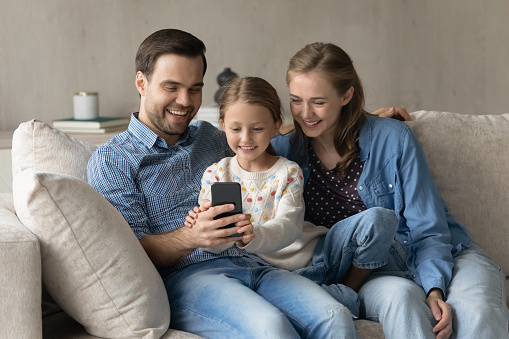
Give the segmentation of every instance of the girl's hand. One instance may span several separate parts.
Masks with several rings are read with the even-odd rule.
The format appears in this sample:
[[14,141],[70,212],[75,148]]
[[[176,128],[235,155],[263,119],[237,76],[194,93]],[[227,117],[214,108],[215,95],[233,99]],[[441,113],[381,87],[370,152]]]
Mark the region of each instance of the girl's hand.
[[432,289],[427,299],[426,298],[426,303],[431,310],[434,318],[438,323],[433,329],[437,339],[445,339],[450,338],[453,332],[452,323],[453,314],[450,305],[443,301],[442,292],[440,289]]
[[241,227],[238,231],[238,233],[244,233],[244,235],[236,242],[238,247],[243,247],[249,244],[255,237],[254,233],[253,232],[253,226],[250,221],[251,216],[250,214],[246,214],[246,219],[238,222],[237,221],[236,225]]
[[191,228],[196,222],[197,217],[198,219],[198,214],[202,212],[207,211],[211,206],[211,201],[207,199],[204,199],[199,207],[197,206],[188,212],[188,215],[184,223],[185,226]]

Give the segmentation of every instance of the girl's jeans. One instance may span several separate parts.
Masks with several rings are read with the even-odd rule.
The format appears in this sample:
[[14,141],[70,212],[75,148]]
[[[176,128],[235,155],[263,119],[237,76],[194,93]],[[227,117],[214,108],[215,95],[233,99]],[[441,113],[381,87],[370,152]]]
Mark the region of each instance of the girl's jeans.
[[354,316],[358,316],[360,303],[356,292],[340,283],[344,278],[352,264],[358,268],[365,269],[375,269],[385,265],[388,261],[390,248],[398,226],[398,220],[394,211],[378,207],[374,207],[342,220],[332,226],[330,230],[318,243],[315,249],[311,266],[294,271],[319,284],[340,302],[348,308]]
[[191,332],[208,338],[359,338],[353,320],[347,309],[319,286],[310,280],[289,271],[262,265],[248,257],[225,257],[190,265],[164,278],[165,284],[171,307],[171,319],[170,328]]
[[[464,250],[454,260],[453,278],[446,292],[446,302],[451,306],[453,314],[453,338],[463,339],[474,338],[492,339],[509,338],[508,325],[509,312],[506,305],[505,276],[500,268],[476,244],[472,244],[468,249]],[[403,338],[435,338],[432,329],[436,323],[429,308],[425,303],[426,296],[424,290],[412,281],[406,266],[406,252],[395,240],[391,249],[391,256],[388,264],[372,273],[370,280],[359,291],[361,302],[361,317],[372,320],[379,321],[383,326],[386,339]]]

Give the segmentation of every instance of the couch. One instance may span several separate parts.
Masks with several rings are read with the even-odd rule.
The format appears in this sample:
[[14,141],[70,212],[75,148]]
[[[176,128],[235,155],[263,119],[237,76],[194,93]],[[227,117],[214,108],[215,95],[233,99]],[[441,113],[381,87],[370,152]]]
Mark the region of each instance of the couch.
[[[170,311],[163,283],[155,268],[120,213],[86,183],[86,163],[96,146],[74,139],[42,122],[33,120],[21,124],[13,135],[12,154],[13,192],[0,195],[0,338],[199,338],[193,334],[167,329],[170,322]],[[421,142],[436,183],[452,214],[468,228],[474,238],[505,272],[509,271],[509,114],[475,116],[443,112],[419,111],[411,113],[414,121],[407,123]],[[358,320],[357,324],[361,338],[383,338],[380,324],[366,320]]]

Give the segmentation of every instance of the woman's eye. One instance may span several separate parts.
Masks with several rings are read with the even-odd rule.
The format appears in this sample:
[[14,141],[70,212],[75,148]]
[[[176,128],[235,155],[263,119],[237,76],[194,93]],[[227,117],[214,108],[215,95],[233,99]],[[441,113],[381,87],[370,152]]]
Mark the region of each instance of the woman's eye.
[[295,104],[299,104],[301,102],[297,99],[291,99],[291,103]]

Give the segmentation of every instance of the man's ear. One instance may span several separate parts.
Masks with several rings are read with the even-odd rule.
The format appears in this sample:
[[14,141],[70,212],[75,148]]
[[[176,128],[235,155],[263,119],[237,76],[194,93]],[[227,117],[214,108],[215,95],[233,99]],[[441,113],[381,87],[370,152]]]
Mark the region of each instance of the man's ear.
[[145,95],[146,87],[148,83],[148,81],[145,75],[140,71],[138,71],[136,75],[136,77],[135,84],[137,89],[140,94],[140,96],[144,96]]
[[352,85],[346,92],[343,96],[343,99],[342,106],[344,106],[348,104],[352,98],[354,93],[354,88]]

